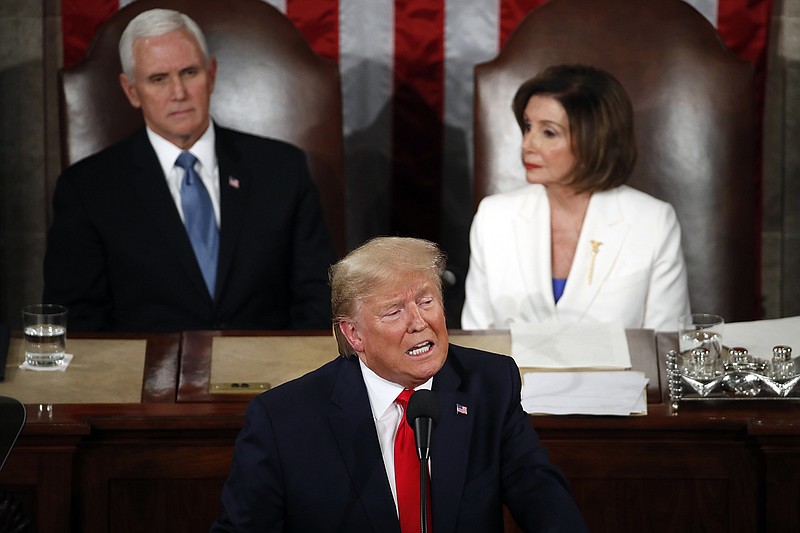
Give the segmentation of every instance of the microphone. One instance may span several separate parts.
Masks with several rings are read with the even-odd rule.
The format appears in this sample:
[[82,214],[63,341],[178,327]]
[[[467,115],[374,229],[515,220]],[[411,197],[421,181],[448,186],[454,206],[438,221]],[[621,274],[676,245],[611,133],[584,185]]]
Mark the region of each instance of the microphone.
[[431,433],[439,419],[440,415],[440,408],[435,394],[432,390],[421,389],[413,393],[409,400],[406,415],[407,421],[414,431],[418,455],[419,459],[427,461],[430,456],[430,445]]
[[440,416],[440,408],[435,393],[429,390],[422,389],[415,392],[410,396],[406,413],[407,421],[414,431],[417,450],[420,461],[420,533],[428,533],[427,508],[427,484],[428,470],[427,465],[430,454],[430,444],[432,432]]

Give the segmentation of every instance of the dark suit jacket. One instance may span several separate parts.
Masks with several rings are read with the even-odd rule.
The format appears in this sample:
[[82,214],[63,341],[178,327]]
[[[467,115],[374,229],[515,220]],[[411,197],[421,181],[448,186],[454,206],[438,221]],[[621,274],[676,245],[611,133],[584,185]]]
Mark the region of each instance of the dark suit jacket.
[[70,330],[173,331],[189,329],[313,329],[330,327],[330,295],[326,273],[335,256],[315,187],[309,175],[305,156],[299,149],[285,143],[216,127],[216,148],[219,166],[221,219],[220,244],[215,299],[210,298],[188,238],[155,153],[143,128],[128,138],[68,168],[59,178],[54,195],[54,218],[49,232],[44,267],[44,301],[68,306]]
[[[222,493],[223,517],[212,528],[212,532],[316,532],[400,533],[400,527],[382,458],[367,392],[357,359],[340,357],[308,375],[258,396],[251,403],[235,448],[232,470]],[[552,465],[520,404],[520,375],[512,358],[451,345],[445,365],[434,377],[433,388],[441,405],[441,418],[432,435],[431,456],[432,533],[487,533],[503,531],[502,503],[508,505],[516,521],[525,531],[574,533],[587,530],[561,473]],[[456,414],[456,403],[467,407],[467,414]]]

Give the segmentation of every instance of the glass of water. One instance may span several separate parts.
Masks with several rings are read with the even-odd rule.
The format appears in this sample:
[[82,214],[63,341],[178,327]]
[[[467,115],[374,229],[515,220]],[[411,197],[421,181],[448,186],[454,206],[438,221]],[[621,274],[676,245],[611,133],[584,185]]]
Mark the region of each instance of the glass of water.
[[39,367],[49,367],[61,365],[64,359],[66,344],[67,321],[68,311],[65,306],[54,304],[36,304],[23,307],[22,312],[24,339],[25,360],[28,365]]
[[696,348],[705,348],[707,352],[703,370],[696,370],[705,377],[712,377],[721,368],[722,338],[724,319],[720,315],[701,313],[696,313],[679,317],[679,345],[681,354],[691,354]]

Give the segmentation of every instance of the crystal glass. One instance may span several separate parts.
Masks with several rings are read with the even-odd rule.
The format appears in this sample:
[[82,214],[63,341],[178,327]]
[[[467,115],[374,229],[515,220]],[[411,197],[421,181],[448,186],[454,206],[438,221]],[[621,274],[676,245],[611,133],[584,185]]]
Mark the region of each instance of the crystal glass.
[[64,358],[66,345],[67,319],[68,311],[65,306],[54,304],[36,304],[23,307],[22,311],[25,357],[27,365],[43,367],[62,365]]
[[721,370],[722,338],[724,319],[720,315],[701,313],[696,313],[679,317],[679,343],[680,353],[689,359],[694,350],[703,348],[708,351],[703,362],[703,377],[708,379]]

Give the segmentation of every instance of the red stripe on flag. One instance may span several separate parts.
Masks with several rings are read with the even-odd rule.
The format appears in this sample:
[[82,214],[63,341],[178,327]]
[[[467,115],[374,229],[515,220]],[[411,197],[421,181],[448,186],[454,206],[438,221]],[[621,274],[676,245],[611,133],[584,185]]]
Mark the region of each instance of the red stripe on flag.
[[718,7],[717,28],[727,46],[738,56],[756,65],[763,65],[765,61],[768,38],[768,32],[772,0],[720,0]]
[[731,51],[739,57],[748,61],[755,66],[756,106],[759,113],[763,110],[764,90],[766,83],[766,61],[769,33],[769,26],[772,4],[772,0],[720,0],[718,5],[717,28],[724,42]]
[[82,58],[102,22],[119,10],[119,0],[61,0],[61,6],[64,64],[66,68],[79,62]]
[[319,55],[335,62],[339,61],[339,0],[317,0],[315,1],[286,1],[286,15],[303,34],[311,46]]
[[392,231],[398,234],[438,240],[441,191],[444,88],[444,0],[396,0],[395,10],[394,95],[392,109],[392,129],[393,137],[392,158],[393,164]]

